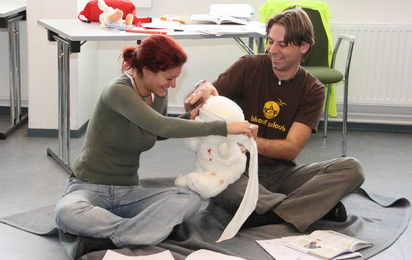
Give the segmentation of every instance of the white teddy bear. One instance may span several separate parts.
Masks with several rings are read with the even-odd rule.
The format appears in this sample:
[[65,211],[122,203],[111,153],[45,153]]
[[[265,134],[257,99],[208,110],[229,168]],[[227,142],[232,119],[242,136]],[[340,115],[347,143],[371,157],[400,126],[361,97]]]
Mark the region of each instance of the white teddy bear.
[[[188,187],[199,194],[204,199],[216,196],[239,178],[245,170],[247,157],[241,150],[238,143],[246,143],[249,137],[240,135],[228,135],[227,137],[217,136],[198,137],[185,139],[186,145],[192,150],[197,153],[197,159],[196,168],[194,172],[177,177],[175,181],[176,186]],[[229,122],[245,121],[243,112],[237,104],[228,98],[221,96],[215,96],[209,98],[200,110],[199,115],[195,120],[201,121],[222,120]]]

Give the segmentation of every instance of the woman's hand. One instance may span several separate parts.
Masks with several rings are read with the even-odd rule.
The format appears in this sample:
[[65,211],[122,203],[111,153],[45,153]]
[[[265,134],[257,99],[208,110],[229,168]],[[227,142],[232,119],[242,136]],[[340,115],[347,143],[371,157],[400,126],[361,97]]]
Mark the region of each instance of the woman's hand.
[[242,153],[246,153],[248,151],[244,145],[240,143],[237,143],[237,144],[239,147]]
[[190,111],[190,119],[194,120],[199,114],[200,110],[200,109],[203,105],[204,104],[199,104],[199,105]]
[[253,137],[256,141],[259,126],[254,124],[252,124],[245,120],[241,122],[227,123],[227,134],[243,134],[248,136],[249,137]]
[[184,103],[186,105],[195,105],[200,99],[204,104],[210,96],[217,96],[218,92],[214,86],[209,82],[206,81],[196,89],[195,90],[190,96],[188,96]]

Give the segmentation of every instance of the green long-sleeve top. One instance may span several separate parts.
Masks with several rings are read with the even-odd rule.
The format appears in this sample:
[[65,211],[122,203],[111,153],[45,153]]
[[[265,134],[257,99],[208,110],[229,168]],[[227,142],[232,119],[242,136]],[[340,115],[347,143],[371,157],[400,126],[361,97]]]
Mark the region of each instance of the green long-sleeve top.
[[211,135],[227,136],[226,121],[219,121],[201,122],[179,118],[167,117],[167,95],[163,97],[155,96],[152,107],[145,104],[141,98],[135,94],[131,80],[126,75],[122,75],[109,83],[102,91],[93,109],[86,134],[84,146],[75,160],[72,167],[73,173],[77,178],[97,184],[114,185],[135,185],[139,183],[138,168],[141,153],[150,149],[154,146],[158,136],[168,138],[181,138]]

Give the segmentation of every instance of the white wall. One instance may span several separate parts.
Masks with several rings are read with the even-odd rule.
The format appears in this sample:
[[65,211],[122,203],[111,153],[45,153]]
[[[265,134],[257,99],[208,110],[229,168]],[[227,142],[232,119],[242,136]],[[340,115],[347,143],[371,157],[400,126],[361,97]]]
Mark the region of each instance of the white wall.
[[340,23],[344,22],[351,23],[362,23],[385,24],[412,24],[412,16],[410,15],[412,8],[412,1],[408,0],[331,0],[326,0],[332,14],[331,23]]
[[[37,19],[60,18],[64,19],[77,17],[77,8],[75,2],[62,0],[28,0],[27,7],[27,19],[28,59],[29,117],[29,128],[38,129],[57,129],[57,117],[58,113],[57,98],[58,89],[57,86],[57,43],[47,41],[47,31],[37,23]],[[77,68],[77,54],[73,54],[70,58],[71,68],[70,66],[71,75],[70,79],[72,90],[71,95],[71,102],[72,112],[76,113],[75,105],[77,101],[77,81],[78,77]],[[71,122],[73,127],[78,127],[72,113]]]
[[[79,11],[88,0],[69,1],[61,0],[28,0],[27,38],[28,46],[28,76],[23,75],[23,93],[29,88],[28,95],[23,95],[23,105],[29,98],[29,129],[57,129],[57,48],[56,43],[47,41],[47,31],[37,24],[37,19],[56,18],[76,18]],[[119,49],[126,45],[134,44],[134,42],[103,42],[93,43],[89,42],[82,46],[81,54],[71,54],[71,129],[77,130],[87,121],[98,92],[103,88],[107,81],[120,74],[120,65],[118,61]],[[212,80],[239,57],[245,53],[233,39],[218,39],[214,40],[178,40],[188,54],[189,59],[178,81],[178,89],[172,90],[170,102],[171,106],[179,108],[187,91],[192,88],[195,82],[203,78]],[[412,24],[412,17],[409,12],[412,8],[412,0],[327,0],[332,14],[331,23],[365,23],[388,24]],[[242,0],[234,1],[226,0],[216,1],[206,0],[202,1],[184,0],[151,0],[152,8],[139,8],[139,1],[136,0],[137,12],[140,17],[148,16],[155,17],[166,14],[190,14],[207,12],[211,3],[246,3],[252,5],[256,10],[255,20],[260,20],[258,9],[266,1],[262,0]],[[8,82],[8,67],[2,63],[0,70],[0,104],[5,98],[3,82]],[[0,58],[8,56],[4,43],[8,39],[0,30]]]
[[[6,28],[0,28],[0,92],[0,106],[9,106],[10,104],[9,77],[9,40],[8,33]],[[27,37],[21,37],[20,40],[21,72],[22,84],[22,94],[23,106],[27,106],[28,93],[27,92]],[[26,21],[19,21],[19,29],[21,35],[27,35],[27,30]],[[26,2],[26,0],[14,0],[17,2]],[[5,1],[6,0],[0,0],[0,4]]]

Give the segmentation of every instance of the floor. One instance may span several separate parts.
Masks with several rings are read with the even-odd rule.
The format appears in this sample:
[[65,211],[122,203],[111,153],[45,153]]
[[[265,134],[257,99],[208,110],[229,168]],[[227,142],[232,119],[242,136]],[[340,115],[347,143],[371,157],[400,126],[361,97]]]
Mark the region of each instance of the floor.
[[[57,149],[58,143],[56,138],[27,137],[27,123],[11,134],[6,140],[0,140],[0,217],[6,216],[45,206],[54,205],[59,199],[69,175],[53,159],[46,154],[46,148],[51,147]],[[405,197],[412,202],[412,134],[406,133],[394,133],[349,131],[347,156],[355,157],[362,162],[366,176],[366,180],[363,186],[367,190],[387,196],[398,197]],[[68,259],[65,250],[56,238],[36,236],[0,223],[0,259],[11,260],[29,260],[40,259],[45,260]],[[160,177],[156,172],[168,177],[176,176],[181,172],[187,172],[194,168],[194,154],[185,148],[182,140],[175,139],[160,142],[149,152],[142,157],[141,178]],[[327,139],[323,138],[321,132],[314,134],[305,148],[297,159],[298,163],[306,163],[334,158],[341,156],[341,132],[337,130],[330,130]],[[403,260],[412,259],[412,252],[410,248],[412,237],[412,229],[410,226],[400,238],[389,248],[371,259],[376,260]],[[84,137],[70,140],[70,157],[72,162],[82,145]],[[0,115],[0,130],[5,129],[8,124],[8,116]],[[178,162],[176,167],[171,167],[169,161]]]

